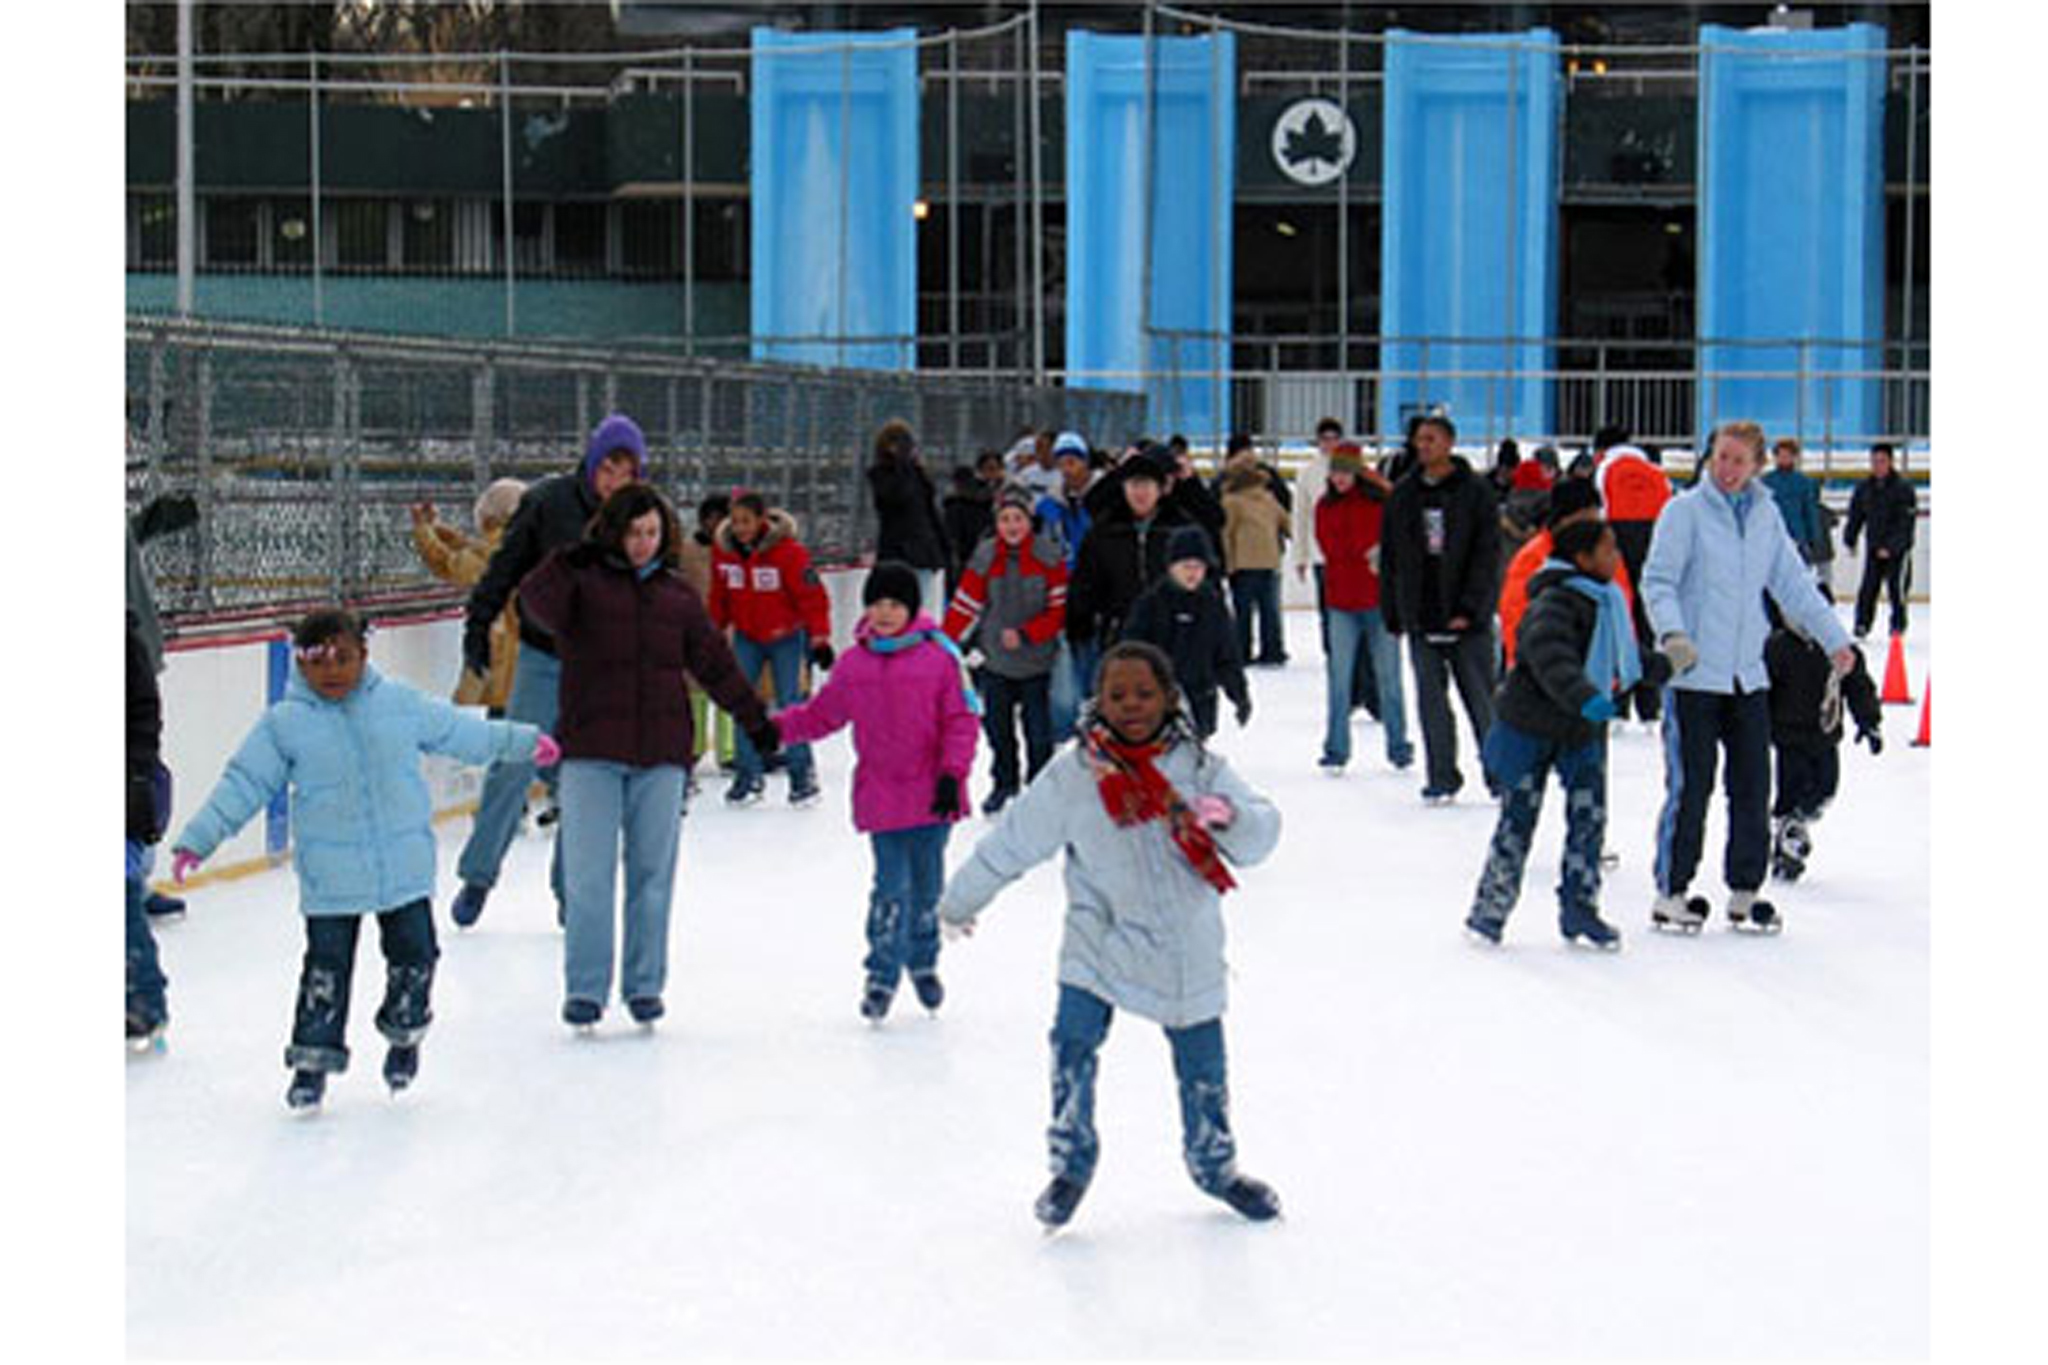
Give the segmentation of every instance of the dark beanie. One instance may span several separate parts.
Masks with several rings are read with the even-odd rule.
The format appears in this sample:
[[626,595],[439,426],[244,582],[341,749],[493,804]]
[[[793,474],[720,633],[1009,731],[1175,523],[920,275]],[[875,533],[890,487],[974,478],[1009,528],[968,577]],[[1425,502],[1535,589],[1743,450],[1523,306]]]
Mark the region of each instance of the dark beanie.
[[1169,565],[1183,560],[1198,559],[1207,564],[1211,563],[1211,546],[1207,533],[1199,526],[1185,525],[1174,529],[1168,538],[1166,561]]
[[869,571],[862,589],[863,606],[870,606],[879,600],[887,599],[899,602],[914,616],[921,608],[921,589],[916,571],[906,563],[895,560],[884,560],[875,564]]
[[1575,561],[1579,556],[1592,552],[1609,526],[1605,521],[1596,519],[1571,523],[1553,532],[1553,558],[1566,561]]
[[1600,506],[1600,498],[1596,487],[1590,480],[1574,479],[1559,482],[1551,487],[1549,494],[1549,506],[1545,521],[1546,526],[1555,528],[1563,518],[1590,508],[1597,510]]

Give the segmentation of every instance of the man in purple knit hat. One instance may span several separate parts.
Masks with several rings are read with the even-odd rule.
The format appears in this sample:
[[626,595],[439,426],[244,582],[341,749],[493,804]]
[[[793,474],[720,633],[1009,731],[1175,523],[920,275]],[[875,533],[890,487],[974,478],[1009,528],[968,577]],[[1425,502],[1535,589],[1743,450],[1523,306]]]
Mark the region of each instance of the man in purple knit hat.
[[[579,542],[591,518],[613,491],[646,474],[644,433],[630,417],[612,413],[593,430],[578,469],[540,479],[527,489],[478,583],[468,597],[463,645],[465,664],[479,673],[488,673],[489,629],[523,578],[555,547]],[[493,763],[486,773],[472,832],[457,861],[461,886],[451,906],[451,918],[458,927],[472,926],[481,914],[523,810],[524,797],[537,771],[530,760],[506,760]],[[506,719],[533,724],[552,734],[557,720],[560,666],[551,636],[522,619],[514,684],[506,708]],[[560,918],[563,885],[558,846],[551,861],[550,878]]]

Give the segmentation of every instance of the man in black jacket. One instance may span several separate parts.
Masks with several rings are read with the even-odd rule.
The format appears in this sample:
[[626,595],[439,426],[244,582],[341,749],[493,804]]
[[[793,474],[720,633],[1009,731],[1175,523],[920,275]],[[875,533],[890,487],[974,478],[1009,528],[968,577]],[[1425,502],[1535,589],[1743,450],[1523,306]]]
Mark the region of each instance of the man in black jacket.
[[[867,476],[877,517],[876,562],[895,560],[909,565],[918,572],[924,602],[937,604],[945,602],[943,578],[952,554],[935,487],[919,459],[914,434],[907,422],[892,418],[878,431]],[[966,546],[961,554],[971,554],[974,546]]]
[[164,980],[156,945],[144,907],[149,847],[160,841],[168,815],[169,781],[160,759],[162,707],[155,669],[135,611],[126,612],[126,743],[125,747],[126,901],[126,1035],[131,1046],[144,1047],[161,1033],[167,1021]]
[[1139,596],[1166,572],[1169,535],[1175,527],[1192,523],[1163,500],[1165,473],[1151,454],[1136,454],[1119,466],[1119,504],[1107,507],[1085,536],[1070,577],[1065,630],[1076,656],[1090,659],[1121,638],[1124,620]]
[[[555,548],[580,542],[590,519],[612,492],[646,473],[645,437],[630,418],[616,414],[606,417],[592,433],[577,471],[542,478],[527,489],[467,604],[463,648],[466,666],[483,676],[489,673],[489,630],[524,577]],[[487,769],[471,834],[457,861],[460,888],[451,906],[451,917],[457,926],[470,927],[480,915],[518,824],[536,769],[530,760],[499,760]],[[551,734],[556,727],[561,667],[550,634],[522,618],[513,687],[507,703],[506,719],[537,725]],[[558,844],[551,863],[550,878],[559,910],[564,896]]]
[[1860,532],[1868,526],[1867,551],[1855,608],[1855,636],[1860,641],[1868,635],[1874,620],[1880,584],[1889,592],[1891,633],[1903,634],[1908,619],[1903,576],[1916,536],[1917,496],[1910,482],[1894,469],[1894,448],[1882,442],[1871,448],[1871,474],[1852,496],[1844,538],[1845,547],[1853,553]]
[[1501,575],[1496,503],[1486,480],[1452,452],[1456,429],[1447,417],[1432,415],[1420,419],[1411,434],[1417,463],[1396,485],[1388,501],[1382,544],[1382,609],[1388,631],[1408,636],[1428,771],[1424,800],[1447,801],[1464,783],[1457,761],[1457,735],[1448,699],[1447,678],[1453,678],[1480,746],[1491,723],[1495,662],[1493,623]]

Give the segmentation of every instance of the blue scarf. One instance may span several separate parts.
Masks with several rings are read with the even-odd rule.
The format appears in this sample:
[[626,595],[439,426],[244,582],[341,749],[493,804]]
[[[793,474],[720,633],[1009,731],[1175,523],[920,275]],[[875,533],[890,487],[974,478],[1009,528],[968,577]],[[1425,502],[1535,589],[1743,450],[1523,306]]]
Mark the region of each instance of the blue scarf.
[[970,711],[977,716],[983,715],[982,701],[970,683],[968,671],[957,644],[939,628],[930,628],[922,630],[907,630],[893,636],[869,635],[862,641],[864,646],[886,657],[926,642],[934,643],[950,655],[959,669],[963,696]]
[[1616,585],[1589,577],[1565,561],[1550,559],[1542,568],[1563,568],[1571,573],[1561,584],[1597,603],[1598,614],[1585,665],[1586,677],[1604,695],[1610,695],[1618,687],[1623,690],[1633,687],[1642,677],[1641,663],[1626,597]]

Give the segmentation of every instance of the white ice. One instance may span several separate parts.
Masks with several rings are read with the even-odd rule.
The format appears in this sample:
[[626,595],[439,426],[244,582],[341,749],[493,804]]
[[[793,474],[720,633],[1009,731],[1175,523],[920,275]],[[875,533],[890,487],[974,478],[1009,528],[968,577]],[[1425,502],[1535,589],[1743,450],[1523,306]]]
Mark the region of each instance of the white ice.
[[[1449,809],[1423,808],[1416,777],[1384,766],[1378,730],[1361,716],[1347,778],[1316,773],[1323,689],[1313,616],[1289,613],[1293,664],[1253,673],[1257,716],[1216,743],[1286,814],[1280,850],[1229,898],[1233,1001],[1225,1022],[1241,1165],[1282,1192],[1285,1218],[1254,1227],[1196,1191],[1182,1170],[1168,1051],[1155,1026],[1121,1018],[1102,1058],[1098,1178],[1069,1231],[1048,1240],[1029,1213],[1045,1173],[1049,1025],[1061,904],[1051,865],[1010,889],[941,963],[950,999],[930,1018],[904,992],[879,1030],[856,1015],[869,854],[845,810],[851,754],[844,735],[819,746],[825,803],[727,811],[714,773],[685,823],[666,1022],[643,1035],[615,1008],[596,1038],[575,1038],[558,1022],[561,964],[541,837],[522,837],[478,928],[457,934],[444,917],[466,819],[443,825],[436,1016],[415,1090],[387,1099],[372,1018],[382,979],[374,931],[365,925],[351,1032],[354,1060],[317,1118],[287,1116],[282,1061],[302,935],[288,870],[194,891],[189,919],[160,933],[174,1019],[168,1052],[127,1065],[127,1331],[136,1355],[457,1356],[1897,1356],[1929,1349],[1929,751],[1911,748],[1918,708],[1888,707],[1884,754],[1844,746],[1844,794],[1820,825],[1807,880],[1776,895],[1789,927],[1775,940],[1734,935],[1720,919],[1718,810],[1699,884],[1717,903],[1717,923],[1694,940],[1649,931],[1651,833],[1663,781],[1657,738],[1628,726],[1612,740],[1609,914],[1627,936],[1618,958],[1562,947],[1553,896],[1562,819],[1554,792],[1504,950],[1475,948],[1460,930],[1494,820],[1463,733],[1469,793]],[[1933,615],[1919,606],[1908,651],[1915,695],[1925,680]],[[956,831],[954,863],[987,824]]]

